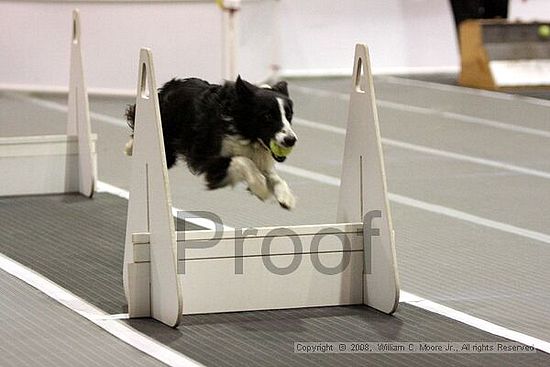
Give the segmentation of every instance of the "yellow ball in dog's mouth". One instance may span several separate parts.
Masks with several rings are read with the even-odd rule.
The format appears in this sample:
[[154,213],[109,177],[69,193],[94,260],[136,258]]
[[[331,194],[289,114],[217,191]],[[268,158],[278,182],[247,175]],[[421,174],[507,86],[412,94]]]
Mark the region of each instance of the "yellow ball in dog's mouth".
[[284,158],[290,154],[292,150],[292,147],[283,147],[278,144],[273,138],[270,142],[270,149],[274,156],[277,157]]

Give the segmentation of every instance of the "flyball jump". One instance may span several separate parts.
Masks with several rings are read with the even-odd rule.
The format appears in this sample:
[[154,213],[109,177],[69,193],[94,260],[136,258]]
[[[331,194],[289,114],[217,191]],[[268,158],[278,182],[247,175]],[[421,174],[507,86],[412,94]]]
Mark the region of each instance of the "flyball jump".
[[78,10],[74,10],[72,20],[71,59],[68,106],[68,113],[66,134],[58,135],[27,136],[0,138],[0,172],[6,178],[0,186],[0,196],[50,194],[73,192],[79,192],[83,195],[89,197],[93,195],[97,177],[97,157],[95,147],[97,136],[91,133],[88,99],[84,78],[80,37],[80,19]]
[[147,49],[142,49],[140,55],[131,179],[124,261],[124,285],[130,317],[151,317],[171,326],[177,326],[183,314],[242,311],[340,305],[365,304],[388,314],[396,310],[399,300],[399,287],[392,225],[388,201],[380,135],[368,51],[366,45],[357,45],[356,50],[342,175],[336,224],[226,230],[175,231],[171,203],[152,53]]

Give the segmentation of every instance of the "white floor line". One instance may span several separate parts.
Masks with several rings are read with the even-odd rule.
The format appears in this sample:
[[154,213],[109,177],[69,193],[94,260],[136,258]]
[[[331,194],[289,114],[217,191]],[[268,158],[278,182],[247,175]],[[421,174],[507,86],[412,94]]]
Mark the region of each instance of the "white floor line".
[[96,188],[96,192],[104,192],[129,200],[129,191],[126,190],[107,183],[99,180],[97,182]]
[[468,222],[516,235],[545,243],[550,244],[550,235],[543,233],[526,229],[512,225],[500,222],[477,216],[461,211],[439,205],[429,203],[400,195],[388,193],[390,201],[403,205],[423,210]]
[[377,100],[377,104],[382,107],[409,112],[433,115],[444,119],[448,119],[476,125],[480,125],[514,132],[546,138],[550,138],[550,131],[516,125],[483,118],[451,112],[441,111],[423,107],[411,106],[394,102]]
[[[377,105],[381,107],[408,112],[435,116],[465,123],[486,126],[499,129],[530,135],[546,138],[550,138],[550,131],[539,129],[526,127],[513,124],[456,113],[436,110],[431,108],[415,106],[400,103],[377,99]],[[325,98],[336,98],[343,101],[349,101],[349,95],[344,93],[334,92],[299,86],[293,86],[292,90],[302,91],[305,94]],[[550,107],[550,103],[547,105]]]
[[42,292],[61,304],[82,316],[124,342],[162,362],[170,366],[179,366],[183,367],[200,366],[203,365],[155,340],[127,325],[112,315],[106,313],[66,290],[39,274],[0,253],[0,269],[6,272],[28,284]]
[[[201,227],[205,228],[209,230],[216,230],[216,223],[215,223],[209,219],[201,217],[178,208],[172,206],[172,215],[177,218],[181,218],[188,222]],[[129,192],[126,190],[117,187],[102,181],[98,181],[96,191],[99,192],[104,192],[129,200]],[[230,230],[234,228],[219,223],[218,226],[222,226],[224,230]]]
[[508,100],[506,101],[515,100],[520,100],[532,104],[541,106],[550,107],[550,101],[545,100],[532,97],[502,92],[478,89],[460,86],[450,85],[420,80],[390,76],[380,76],[379,78],[382,82],[419,87],[424,88],[462,94],[483,96],[495,99]]
[[[391,193],[388,193],[389,200],[396,203],[418,209],[464,221],[516,235],[545,243],[550,244],[550,235],[543,233],[530,230],[504,223],[473,215],[465,212],[442,206]],[[333,186],[340,186],[340,179],[336,177],[326,175],[300,168],[284,164],[277,165],[277,170],[299,177],[308,179]]]
[[321,97],[330,98],[336,98],[343,101],[349,102],[349,94],[346,93],[329,91],[321,89],[301,86],[296,85],[292,85],[290,88],[290,92],[297,91],[301,92],[309,96]]
[[[67,105],[30,96],[24,94],[16,93],[5,93],[13,98],[25,101],[30,102],[35,105],[57,111],[65,113],[68,111]],[[119,118],[113,117],[108,115],[90,112],[90,118],[95,119],[119,127],[127,127],[127,122],[122,118],[123,112],[121,109],[121,117]]]
[[319,173],[287,164],[276,164],[277,170],[283,172],[299,177],[308,179],[332,186],[339,187],[341,182],[340,178]]
[[345,136],[346,132],[345,128],[335,126],[327,124],[296,117],[295,116],[292,120],[293,125],[306,127],[319,130],[337,134]]
[[419,152],[452,159],[491,167],[531,176],[547,179],[550,179],[550,172],[543,171],[524,167],[510,164],[505,162],[492,160],[466,155],[423,146],[386,138],[382,138],[382,143],[386,145]]
[[[497,325],[442,305],[430,301],[401,290],[402,301],[418,307],[450,318],[487,332],[535,347],[546,352],[550,353],[550,343]],[[487,226],[492,225],[507,229],[519,229],[518,235],[535,234],[537,239],[550,237],[548,235],[527,230],[475,216],[447,208],[437,214],[452,216],[458,216],[457,219],[468,221],[474,220],[474,223]],[[338,178],[287,165],[278,165],[278,169],[287,173],[310,179],[334,186],[340,186],[340,179]],[[434,209],[431,204],[389,193],[390,200],[401,200],[403,204],[426,210]],[[103,182],[98,182],[98,189],[123,197],[128,198],[128,192]],[[346,130],[328,125],[321,124],[325,130],[340,133]],[[101,320],[101,316],[97,316],[102,323],[119,322],[121,321],[109,319],[109,315],[105,315],[107,321]],[[94,118],[102,121],[102,114],[94,114]],[[64,107],[63,111],[67,111],[67,107],[56,103],[55,108]],[[210,226],[204,226],[211,229],[213,224],[209,222]],[[0,260],[6,257],[0,254]],[[48,279],[42,278],[47,282],[51,283]],[[183,354],[184,361],[188,359]],[[124,125],[116,122],[117,126]],[[5,270],[1,261],[0,266]],[[124,314],[119,316],[124,319]],[[189,363],[197,363],[193,361]]]
[[129,314],[127,313],[124,313],[120,314],[115,314],[99,315],[93,314],[87,315],[91,318],[93,318],[97,320],[122,320],[129,319]]
[[[492,160],[466,155],[409,143],[387,138],[381,138],[383,144],[400,148],[438,156],[461,161],[488,166],[513,172],[537,177],[546,179],[550,179],[550,172],[543,171],[524,167],[510,164],[504,162]],[[299,118],[294,118],[295,124],[330,132],[345,135],[345,129]],[[67,112],[67,106],[54,102],[41,100],[37,98],[17,95],[17,97],[28,101],[34,104],[64,112]],[[126,128],[126,124],[122,118],[118,119],[111,116],[98,113],[90,113],[91,118],[117,126]]]
[[430,301],[404,291],[401,291],[402,302],[409,304],[463,323],[492,334],[527,345],[532,346],[537,349],[550,354],[550,343],[546,341],[518,332],[501,326],[440,304]]
[[[486,159],[462,154],[433,148],[386,138],[382,138],[381,141],[385,145],[442,157],[495,168],[546,179],[550,179],[550,172],[543,171],[515,165],[510,164],[505,162]],[[306,120],[301,118],[293,118],[294,125],[307,127],[323,131],[334,133],[341,135],[345,135],[346,131],[344,128],[337,127],[313,121]]]

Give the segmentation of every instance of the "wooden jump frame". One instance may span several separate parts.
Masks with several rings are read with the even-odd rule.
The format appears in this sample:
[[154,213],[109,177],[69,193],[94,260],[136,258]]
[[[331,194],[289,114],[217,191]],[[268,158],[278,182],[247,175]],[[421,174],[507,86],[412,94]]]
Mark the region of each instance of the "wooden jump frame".
[[550,26],[550,23],[530,22],[526,23],[496,19],[471,19],[461,22],[459,32],[460,40],[461,70],[459,81],[460,85],[491,90],[499,90],[546,89],[550,88],[550,43],[547,38],[538,34],[539,26]]
[[68,106],[68,115],[66,135],[31,136],[0,138],[0,171],[2,175],[9,178],[0,185],[0,196],[64,193],[69,192],[79,192],[89,198],[93,195],[97,176],[95,142],[97,137],[91,134],[88,99],[86,87],[84,80],[80,36],[80,24],[79,11],[73,11],[71,50],[71,61]]
[[183,314],[241,311],[339,305],[364,304],[391,315],[396,310],[399,299],[399,289],[392,224],[388,202],[380,135],[368,51],[366,45],[356,45],[350,106],[337,217],[338,224],[263,228],[217,232],[211,230],[175,231],[171,203],[152,53],[144,48],[140,53],[135,129],[124,262],[124,284],[130,317],[151,317],[171,326],[177,326]]

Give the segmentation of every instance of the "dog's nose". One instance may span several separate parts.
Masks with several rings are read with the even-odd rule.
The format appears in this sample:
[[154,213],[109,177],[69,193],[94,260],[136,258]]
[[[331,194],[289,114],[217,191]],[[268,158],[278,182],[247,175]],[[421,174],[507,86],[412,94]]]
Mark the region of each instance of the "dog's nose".
[[284,138],[283,142],[287,147],[291,147],[294,146],[297,140],[297,138],[296,137],[291,135]]

